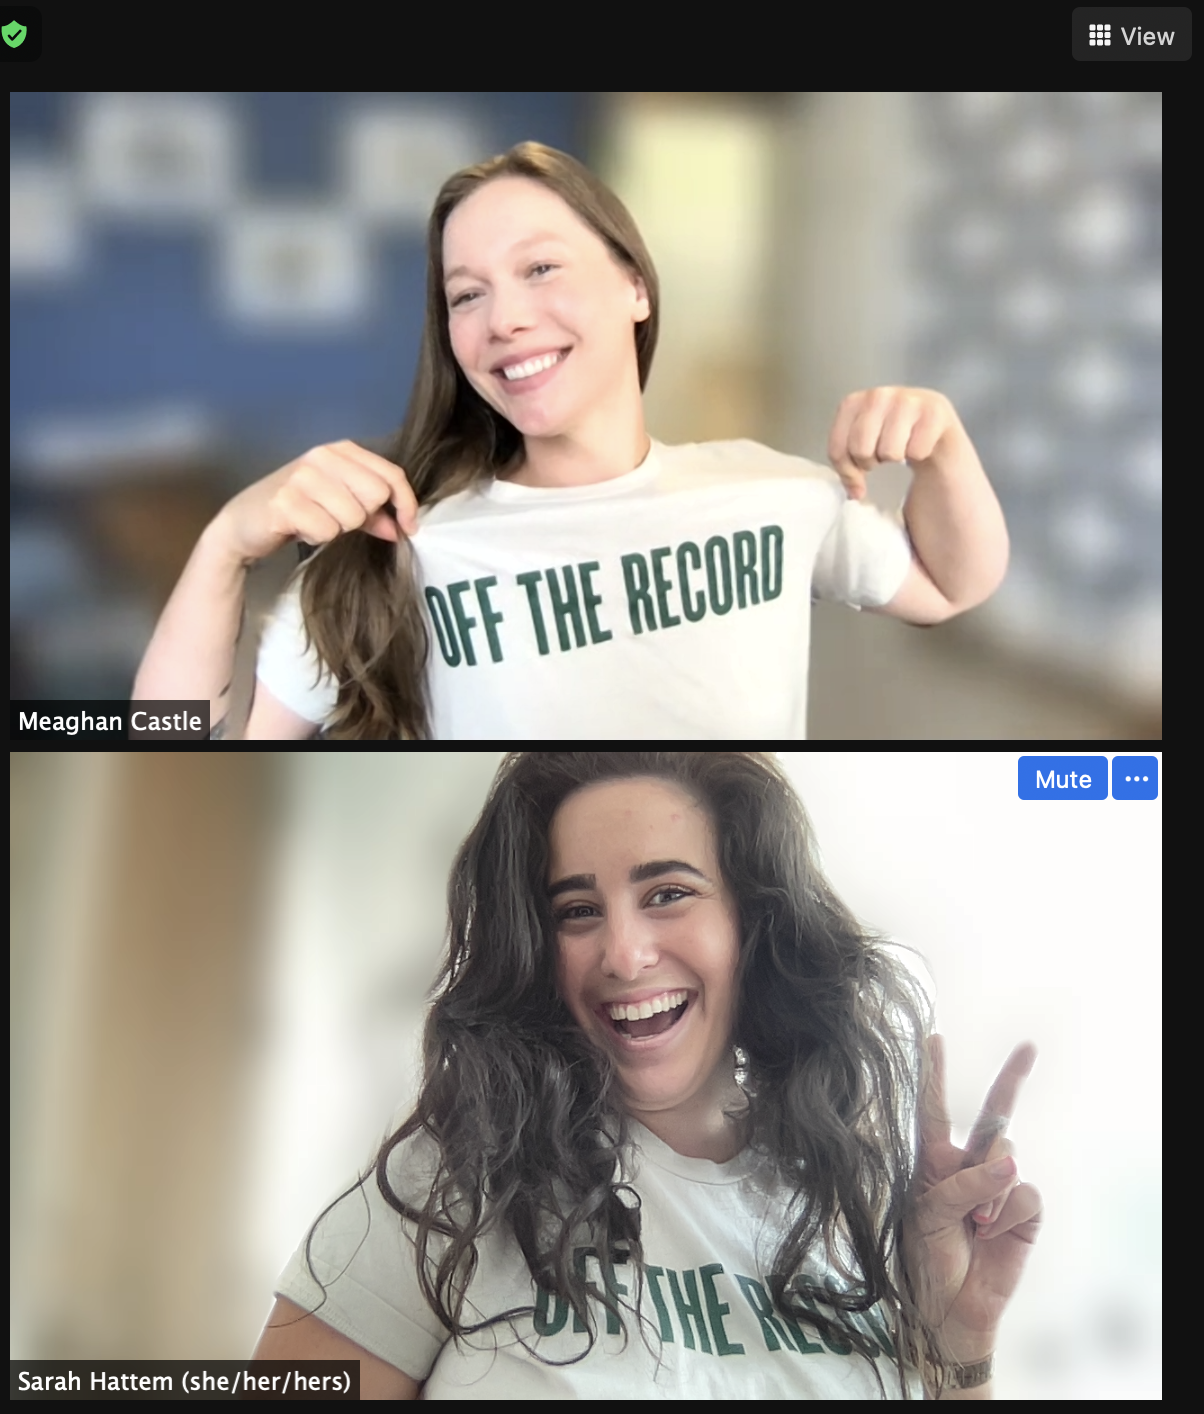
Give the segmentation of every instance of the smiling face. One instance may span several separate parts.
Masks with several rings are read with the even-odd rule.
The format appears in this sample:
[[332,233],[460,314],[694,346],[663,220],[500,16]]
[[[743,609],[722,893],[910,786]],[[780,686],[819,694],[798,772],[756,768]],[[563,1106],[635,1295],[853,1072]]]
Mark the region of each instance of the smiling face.
[[524,435],[548,437],[578,433],[587,420],[621,399],[640,398],[633,327],[649,315],[648,296],[642,281],[614,258],[605,242],[549,186],[525,177],[502,177],[484,184],[450,213],[443,231],[443,264],[451,345],[458,364],[476,391]]
[[[550,832],[549,884],[557,930],[558,979],[562,997],[588,1037],[615,1058],[628,1110],[681,1152],[688,1152],[671,1136],[720,1136],[727,1127],[721,1112],[733,1099],[732,1035],[735,1017],[739,934],[737,909],[721,876],[710,817],[684,792],[668,781],[639,778],[594,784],[576,791],[558,808]],[[615,1023],[613,1006],[624,1001],[647,1013],[657,1003],[668,1010]],[[693,1144],[700,1157],[712,1157],[704,1140]]]

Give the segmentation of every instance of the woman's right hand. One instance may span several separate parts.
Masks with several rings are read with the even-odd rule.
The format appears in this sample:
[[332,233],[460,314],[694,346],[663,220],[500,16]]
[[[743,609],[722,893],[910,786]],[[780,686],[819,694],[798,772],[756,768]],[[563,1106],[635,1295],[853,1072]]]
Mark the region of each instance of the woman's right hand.
[[393,463],[349,440],[317,447],[233,497],[216,517],[210,532],[246,565],[266,558],[292,539],[318,547],[349,531],[360,529],[381,539],[397,542],[402,532],[412,536],[417,527],[417,501],[403,471]]

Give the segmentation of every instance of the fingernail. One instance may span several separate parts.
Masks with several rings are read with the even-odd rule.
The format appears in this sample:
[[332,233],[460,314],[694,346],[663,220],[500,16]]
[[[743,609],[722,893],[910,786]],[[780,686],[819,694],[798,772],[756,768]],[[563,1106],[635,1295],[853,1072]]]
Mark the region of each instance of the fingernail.
[[987,1175],[995,1179],[1005,1179],[1011,1177],[1016,1171],[1015,1161],[1010,1155],[987,1165]]
[[974,1211],[972,1215],[975,1221],[984,1224],[989,1223],[993,1204],[985,1204]]

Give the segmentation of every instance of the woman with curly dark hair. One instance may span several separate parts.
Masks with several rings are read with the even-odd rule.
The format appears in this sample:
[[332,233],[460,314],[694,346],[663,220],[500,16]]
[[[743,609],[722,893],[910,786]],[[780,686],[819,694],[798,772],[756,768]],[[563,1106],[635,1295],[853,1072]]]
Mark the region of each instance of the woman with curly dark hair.
[[891,943],[861,927],[822,875],[805,809],[773,756],[750,752],[511,753],[454,865],[449,887],[450,941],[426,1027],[424,1078],[414,1113],[382,1146],[374,1167],[325,1210],[286,1269],[255,1357],[359,1359],[364,1397],[720,1397],[739,1398],[988,1397],[996,1330],[1038,1229],[1040,1196],[1018,1178],[1004,1130],[1035,1050],[1018,1046],[995,1084],[964,1152],[949,1141],[939,1037],[932,1036],[928,998]]

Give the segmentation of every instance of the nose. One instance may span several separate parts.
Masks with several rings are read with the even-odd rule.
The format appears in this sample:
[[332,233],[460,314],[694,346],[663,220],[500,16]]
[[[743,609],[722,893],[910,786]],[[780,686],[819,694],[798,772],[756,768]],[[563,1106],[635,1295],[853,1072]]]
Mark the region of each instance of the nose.
[[615,908],[608,915],[599,935],[601,951],[600,965],[603,975],[622,981],[635,981],[641,972],[655,966],[660,957],[653,930],[638,912],[630,913]]
[[500,339],[509,339],[517,332],[532,326],[534,321],[530,293],[522,285],[503,282],[497,285],[491,295],[489,306],[489,324],[491,336]]

